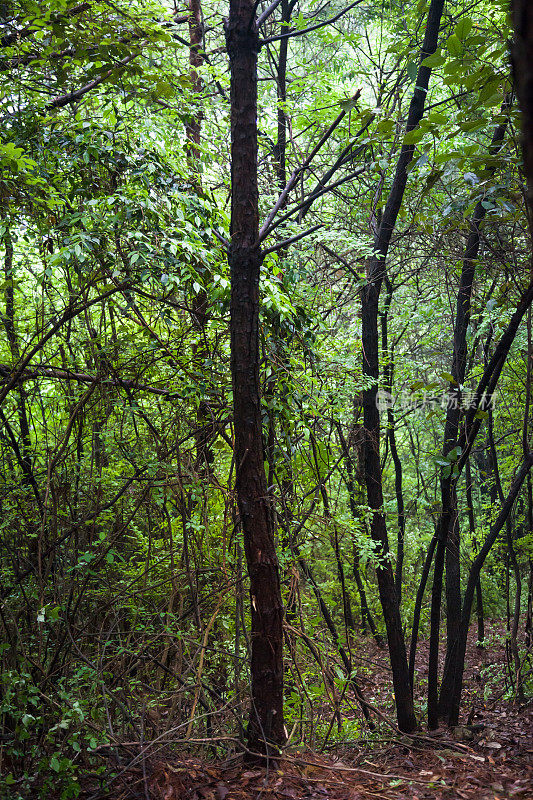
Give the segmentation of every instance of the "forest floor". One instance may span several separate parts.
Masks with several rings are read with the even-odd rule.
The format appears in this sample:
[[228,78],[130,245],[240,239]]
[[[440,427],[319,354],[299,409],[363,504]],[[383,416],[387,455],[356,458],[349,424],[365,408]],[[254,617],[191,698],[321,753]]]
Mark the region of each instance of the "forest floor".
[[[304,800],[428,800],[432,798],[447,800],[502,800],[506,798],[533,800],[533,701],[521,706],[504,699],[505,648],[502,643],[501,626],[487,625],[485,649],[477,648],[473,628],[467,652],[462,724],[454,732],[444,729],[429,734],[423,730],[419,736],[406,737],[390,727],[388,733],[380,722],[380,736],[350,743],[329,745],[321,754],[300,748],[289,749],[282,761],[266,770],[244,764],[241,756],[218,762],[182,757],[147,759],[141,768],[138,764],[124,774],[111,793],[101,796],[116,800],[212,800]],[[361,682],[366,698],[392,720],[390,675],[384,651],[365,641],[364,646],[366,669]],[[421,642],[417,669],[418,691],[424,692],[427,672],[427,643]]]

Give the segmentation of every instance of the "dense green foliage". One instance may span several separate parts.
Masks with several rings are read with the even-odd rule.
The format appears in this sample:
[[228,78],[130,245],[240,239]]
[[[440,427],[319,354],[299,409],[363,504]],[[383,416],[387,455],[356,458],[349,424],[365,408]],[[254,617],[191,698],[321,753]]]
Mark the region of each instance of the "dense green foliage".
[[[226,4],[203,3],[204,41],[198,85],[189,62],[187,10],[155,2],[15,2],[2,4],[0,156],[1,312],[0,361],[0,663],[0,793],[5,798],[76,797],[83,777],[96,789],[122,770],[113,745],[122,741],[231,749],[242,736],[249,696],[246,573],[235,500],[229,324],[230,279],[224,243],[229,235],[229,84],[223,26]],[[384,639],[363,471],[362,417],[363,359],[359,293],[402,143],[417,146],[387,262],[387,283],[380,299],[383,487],[393,563],[397,555],[399,457],[406,519],[401,614],[409,638],[422,565],[441,510],[439,476],[453,475],[461,450],[442,454],[446,411],[455,396],[451,370],[457,286],[476,203],[484,212],[467,342],[467,374],[458,399],[464,410],[529,280],[530,252],[519,141],[519,112],[512,96],[507,42],[512,35],[505,2],[447,2],[437,52],[426,60],[432,71],[423,123],[404,136],[405,120],[416,77],[428,5],[366,0],[331,23],[288,39],[287,98],[279,101],[280,6],[263,25],[259,70],[260,209],[267,216],[280,192],[279,109],[287,133],[286,178],[301,165],[341,110],[347,112],[301,177],[264,249],[311,229],[309,235],[265,254],[261,280],[261,380],[265,462],[286,610],[286,727],[292,743],[321,744],[329,735],[352,740],[367,731],[349,679],[366,671],[359,641],[370,634],[361,588],[379,639]],[[462,581],[495,519],[531,435],[531,312],[511,345],[490,409],[478,411],[483,423],[470,458],[473,527],[463,472],[457,487]],[[514,592],[518,586],[518,675],[510,658],[508,694],[527,691],[530,672],[522,629],[531,595],[531,482],[516,501],[507,537],[497,538],[481,577],[485,617],[513,617]],[[296,34],[338,15],[344,4],[294,3],[290,30]],[[192,149],[186,132],[195,118],[201,120],[201,146]],[[421,635],[427,633],[430,591],[422,602]],[[506,126],[501,147],[490,147],[496,126]],[[308,206],[304,201],[324,182],[331,185]]]

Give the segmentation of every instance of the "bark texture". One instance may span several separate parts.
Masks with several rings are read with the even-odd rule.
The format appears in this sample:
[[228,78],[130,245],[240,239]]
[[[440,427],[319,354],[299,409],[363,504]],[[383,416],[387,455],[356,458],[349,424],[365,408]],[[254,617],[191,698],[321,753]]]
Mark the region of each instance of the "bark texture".
[[262,259],[258,243],[257,128],[257,56],[259,45],[254,3],[249,0],[231,0],[229,16],[226,26],[226,39],[231,71],[231,164],[232,198],[229,261],[231,273],[231,359],[234,411],[236,490],[250,585],[251,613],[251,708],[248,732],[249,750],[265,755],[276,753],[284,740],[282,627],[283,615],[278,564],[275,547],[264,466],[259,371],[259,280]]

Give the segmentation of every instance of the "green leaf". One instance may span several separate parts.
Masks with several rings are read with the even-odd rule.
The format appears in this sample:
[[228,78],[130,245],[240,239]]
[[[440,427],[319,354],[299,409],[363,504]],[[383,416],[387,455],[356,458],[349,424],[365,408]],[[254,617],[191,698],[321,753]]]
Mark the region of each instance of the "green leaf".
[[388,135],[392,133],[395,127],[395,122],[390,119],[382,119],[376,126],[376,130],[385,135]]
[[455,28],[454,33],[459,40],[464,41],[467,37],[471,30],[473,26],[472,18],[467,17],[463,17],[458,23]]
[[447,39],[446,46],[450,54],[455,57],[461,55],[463,48],[462,42],[458,36],[454,33]]
[[445,63],[446,59],[438,52],[424,58],[421,64],[424,66],[431,68],[436,68],[441,66]]
[[345,113],[347,113],[356,107],[357,103],[357,100],[353,98],[349,98],[351,99],[344,100],[339,102],[339,104]]
[[448,123],[451,118],[443,113],[434,111],[429,115],[427,119],[428,123],[438,125],[444,125]]
[[479,100],[484,103],[490,99],[495,95],[499,96],[499,80],[497,79],[488,82],[481,90],[479,94]]
[[415,81],[417,76],[418,70],[417,64],[413,61],[409,61],[407,65],[406,70],[411,82]]
[[485,126],[485,120],[471,120],[464,122],[460,123],[459,126],[462,131],[467,132],[481,128]]
[[418,143],[423,137],[424,133],[420,127],[408,132],[404,137],[403,144],[405,145],[409,145]]
[[446,380],[454,385],[458,385],[452,374],[448,372],[441,372],[440,375]]
[[427,195],[438,181],[442,175],[444,171],[439,169],[440,170],[433,170],[426,180],[422,193],[422,197],[423,196]]

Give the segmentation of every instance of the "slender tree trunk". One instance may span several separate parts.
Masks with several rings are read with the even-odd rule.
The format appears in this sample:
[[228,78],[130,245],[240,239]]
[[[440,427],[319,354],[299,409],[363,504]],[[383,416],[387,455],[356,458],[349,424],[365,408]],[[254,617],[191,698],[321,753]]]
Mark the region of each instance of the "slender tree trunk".
[[[355,541],[353,542],[353,574],[359,596],[360,602],[362,625],[362,633],[366,633],[366,624],[367,624],[377,644],[381,647],[383,643],[375,625],[375,623],[369,608],[365,589],[363,584],[360,567],[360,559],[359,550]],[[350,511],[353,519],[356,523],[361,519],[358,513],[355,491],[355,473],[354,466],[350,451],[342,430],[340,423],[336,421],[336,425],[343,454],[346,470],[346,476],[345,483],[348,493]]]
[[[376,553],[380,561],[377,571],[378,585],[387,633],[399,729],[409,732],[415,730],[417,726],[410,683],[406,651],[398,600],[390,557],[387,531],[383,505],[382,477],[379,453],[380,443],[380,417],[377,405],[379,370],[378,306],[381,287],[384,277],[387,254],[403,199],[408,177],[407,168],[413,157],[414,145],[402,145],[392,186],[374,242],[375,255],[367,262],[367,282],[361,292],[362,314],[363,373],[372,381],[371,387],[363,392],[364,424],[366,438],[365,457],[365,477],[369,507],[372,511],[371,536],[377,547]],[[431,69],[420,64],[407,119],[406,132],[414,130],[422,118]],[[421,61],[436,50],[439,28],[444,5],[443,0],[431,0],[421,55]]]
[[505,524],[524,481],[533,464],[533,453],[530,452],[524,459],[516,474],[504,503],[483,544],[471,567],[464,598],[460,631],[455,658],[451,666],[454,676],[452,700],[450,706],[448,722],[450,726],[458,725],[467,639],[473,600],[476,586],[484,562],[502,529]]
[[[272,476],[268,482],[269,486],[273,485],[276,473],[275,464],[280,461],[282,465],[281,486],[281,506],[278,513],[283,515],[282,532],[282,542],[284,549],[292,552],[292,539],[294,488],[292,469],[291,434],[291,422],[287,414],[270,411],[269,416],[269,432],[267,450],[269,465]],[[289,39],[281,39],[279,47],[276,76],[277,80],[277,141],[273,149],[273,166],[280,195],[287,182],[286,162],[287,118],[285,106],[287,98],[287,59]],[[286,380],[279,381],[279,373],[290,372],[288,357],[286,334],[280,322],[276,320],[272,326],[272,345],[276,351],[276,361],[284,365],[279,371],[273,369],[267,385],[267,391],[273,398],[277,388],[280,393],[283,409],[290,409],[291,403]],[[288,26],[296,0],[281,0],[281,22]],[[294,619],[296,612],[296,593],[289,590],[286,611],[286,619]],[[280,460],[275,445],[276,421],[279,426],[279,435],[285,446],[285,450]],[[286,584],[292,582],[292,570],[287,569],[283,579]],[[281,249],[279,253],[280,263],[286,256],[286,249]],[[273,505],[272,509],[273,521],[277,510]]]
[[[201,194],[201,137],[203,117],[203,110],[200,95],[202,88],[202,81],[198,71],[204,63],[203,46],[203,32],[201,0],[188,0],[189,52],[189,75],[194,95],[186,124],[187,152],[190,180],[193,194]],[[207,293],[203,287],[193,293],[191,307],[192,325],[197,334],[197,339],[193,346],[192,360],[195,371],[201,375],[206,373],[204,363],[208,355],[207,333],[209,317],[209,303]],[[208,398],[201,397],[198,404],[195,436],[196,452],[196,469],[201,476],[208,477],[214,457],[210,444],[211,435],[210,424],[211,414]],[[205,268],[199,260],[195,264],[195,268],[201,275]]]
[[257,127],[257,57],[259,41],[253,0],[230,0],[229,17],[226,24],[226,39],[231,71],[231,241],[228,255],[231,272],[231,361],[234,413],[236,489],[250,584],[251,614],[251,707],[248,734],[249,749],[266,755],[277,753],[285,738],[283,714],[283,610],[280,587],[279,570],[271,521],[264,463],[259,375],[259,277],[262,258],[258,245]]
[[447,636],[447,641],[453,642],[457,636],[460,623],[461,605],[460,576],[460,544],[461,540],[456,487],[454,487],[453,496],[453,519],[446,546],[446,574]]
[[[15,322],[15,295],[14,291],[15,281],[13,257],[14,255],[12,239],[9,229],[4,232],[5,256],[4,273],[5,287],[5,312],[2,316],[2,320],[8,341],[13,365],[15,367],[20,358],[20,354]],[[34,473],[31,455],[31,441],[27,409],[27,396],[21,380],[18,392],[17,408],[18,412],[21,445],[16,453],[23,476],[22,480],[24,485],[32,487],[41,515],[43,511],[43,504]]]
[[[510,514],[506,520],[507,566],[507,628],[509,635],[508,645],[509,649],[509,666],[511,683],[519,702],[523,702],[524,698],[520,658],[518,644],[518,630],[520,617],[522,585],[520,571],[513,542],[513,527]],[[504,504],[504,495],[500,475],[494,434],[492,410],[489,410],[488,423],[489,443],[494,473],[495,486],[500,502]],[[510,567],[512,569],[515,580],[515,594],[512,618],[510,611]],[[511,664],[511,660],[514,667],[514,674]]]
[[[525,174],[527,185],[527,198],[530,239],[533,245],[533,4],[527,0],[512,0],[511,4],[514,32],[512,56],[515,83],[521,111],[522,147]],[[533,504],[531,478],[528,474],[528,514],[529,530],[533,530]],[[528,355],[527,388],[531,387],[531,315],[528,319]],[[527,449],[527,439],[529,421],[528,414],[530,395],[528,390],[523,431],[523,450]],[[530,628],[531,622],[530,601],[528,596],[528,613]],[[533,279],[533,256],[530,263],[532,281]],[[530,578],[529,597],[531,594],[531,580]]]
[[[529,558],[529,574],[528,589],[527,606],[525,628],[525,642],[528,652],[533,646],[533,560]],[[530,475],[528,475],[528,480],[530,480]]]
[[532,214],[533,206],[533,4],[528,0],[512,0],[511,4],[513,20],[514,34],[512,53],[514,80],[521,111],[522,145],[524,164],[524,171],[527,183],[527,200],[529,208],[529,222],[530,234],[533,240],[533,218]]
[[[442,455],[450,464],[442,469],[440,480],[442,511],[437,530],[437,543],[432,594],[429,662],[428,675],[428,721],[430,729],[437,727],[439,716],[448,714],[451,697],[450,687],[442,682],[440,702],[438,692],[438,670],[440,615],[444,564],[446,555],[447,593],[447,618],[448,634],[445,664],[445,671],[456,647],[457,633],[460,623],[461,602],[460,587],[459,532],[457,513],[456,481],[459,475],[453,475],[452,470],[458,458],[458,453],[452,458],[453,452],[457,446],[461,408],[461,387],[465,379],[467,352],[467,337],[476,264],[480,243],[480,225],[486,214],[486,210],[481,199],[476,206],[471,221],[457,297],[451,372],[452,378],[449,389],[450,397],[446,417]],[[497,153],[501,146],[507,125],[506,121],[495,129],[489,151],[489,156]],[[505,97],[503,111],[508,107],[511,98]]]
[[[479,431],[480,424],[479,409],[489,407],[504,364],[522,320],[533,300],[533,279],[524,291],[517,306],[486,367],[476,389],[474,402],[466,413],[465,420],[458,440],[461,453],[457,466],[457,478],[460,475]],[[438,726],[438,697],[437,678],[438,656],[438,638],[440,619],[440,599],[442,591],[442,578],[444,562],[444,547],[438,548],[443,543],[441,538],[437,545],[432,597],[429,670],[428,681],[428,723],[430,728]],[[443,687],[451,687],[452,675],[458,674],[457,660],[462,650],[457,646],[450,646],[450,655],[446,663],[446,671],[443,677]],[[441,515],[440,524],[445,531],[449,530],[449,519]],[[446,708],[446,713],[449,719],[454,718],[449,704]],[[441,697],[451,696],[451,690],[447,696],[441,686]],[[451,506],[443,502],[443,508],[448,508],[448,513]],[[444,485],[450,487],[450,482],[443,481]],[[529,457],[527,452],[524,457],[526,462]],[[462,618],[464,618],[464,603]],[[441,559],[439,564],[439,551]]]
[[189,51],[190,77],[193,91],[195,95],[193,108],[186,124],[187,143],[190,162],[193,172],[199,173],[199,168],[201,133],[201,128],[203,117],[203,112],[199,97],[202,87],[201,79],[198,71],[203,63],[202,47],[203,41],[203,32],[201,0],[188,0]]
[[[515,30],[513,53],[515,76],[522,115],[522,134],[525,172],[528,183],[528,194],[530,234],[533,238],[533,219],[531,214],[533,195],[533,6],[526,0],[515,0],[513,7],[513,19]],[[524,441],[524,460],[513,482],[504,504],[471,569],[463,603],[460,635],[454,658],[451,662],[450,669],[454,676],[453,695],[448,720],[452,726],[458,723],[467,635],[474,590],[485,558],[505,523],[524,480],[533,464],[533,455],[527,448],[527,441]],[[486,392],[489,405],[503,366],[522,320],[528,311],[533,299],[533,276],[523,293],[517,306],[486,367],[476,390],[477,400]],[[460,471],[476,438],[481,422],[476,416],[478,406],[476,402],[467,412],[462,432],[458,440],[463,449],[458,466]],[[438,623],[437,619],[437,638],[433,646],[438,655]],[[436,691],[436,667],[435,663],[435,687]],[[428,692],[428,715],[429,711],[429,696]]]
[[[397,507],[398,528],[397,539],[397,551],[395,575],[395,586],[399,605],[401,605],[404,555],[405,529],[405,510],[403,494],[403,474],[401,460],[398,453],[396,439],[395,414],[391,403],[387,404],[387,434],[395,472],[395,491]],[[385,359],[385,364],[383,372],[385,391],[392,395],[394,376],[394,354],[392,348],[389,353],[388,340],[388,315],[392,299],[393,287],[386,274],[385,276],[386,294],[384,311],[381,316],[382,348],[382,353]]]
[[433,536],[429,545],[424,563],[415,601],[409,656],[409,679],[412,689],[414,689],[414,677],[416,653],[421,612],[422,604],[425,590],[429,576],[434,553],[437,542],[436,536]]
[[[470,463],[470,458],[468,458],[465,468],[466,490],[466,495],[468,510],[469,527],[474,555],[477,555],[478,549],[472,490],[472,479]],[[483,601],[481,581],[481,577],[479,577],[476,587],[476,609],[478,637],[477,635],[478,647],[483,647],[484,636],[484,624]]]

